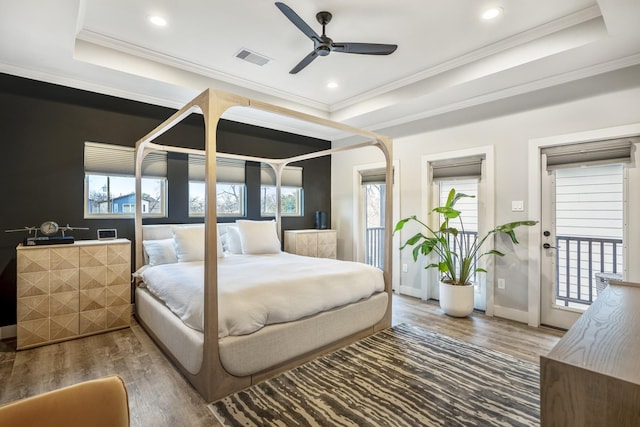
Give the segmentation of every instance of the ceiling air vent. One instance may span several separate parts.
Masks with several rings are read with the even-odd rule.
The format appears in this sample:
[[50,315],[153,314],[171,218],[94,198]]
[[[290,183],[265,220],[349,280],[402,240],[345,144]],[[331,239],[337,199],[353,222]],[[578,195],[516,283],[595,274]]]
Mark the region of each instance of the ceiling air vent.
[[250,62],[257,65],[262,66],[270,62],[270,59],[266,57],[246,49],[241,49],[235,56],[240,59]]

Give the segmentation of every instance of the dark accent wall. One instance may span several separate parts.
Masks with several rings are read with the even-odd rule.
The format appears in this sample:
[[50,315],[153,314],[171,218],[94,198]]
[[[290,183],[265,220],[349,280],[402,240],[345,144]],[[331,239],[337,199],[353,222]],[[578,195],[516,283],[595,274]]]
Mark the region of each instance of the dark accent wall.
[[[5,233],[4,230],[38,225],[47,220],[79,227],[90,227],[88,231],[77,230],[72,233],[76,239],[95,239],[98,228],[117,228],[118,236],[134,240],[134,219],[84,219],[84,170],[83,157],[85,141],[99,142],[130,146],[169,117],[176,110],[2,74],[0,76],[0,326],[16,324],[16,247],[28,233]],[[221,120],[217,132],[218,151],[264,157],[283,158],[330,148],[330,142],[230,121]],[[329,156],[295,163],[303,167],[304,213],[302,217],[283,217],[283,229],[314,228],[315,210],[331,211],[330,185],[331,163]],[[188,218],[188,191],[186,155],[170,154],[168,162],[168,218],[145,220],[145,223],[173,223],[202,222],[203,218]],[[158,138],[156,142],[192,148],[204,149],[204,122],[201,116],[193,115]],[[260,219],[259,164],[248,162],[246,174],[248,219]],[[234,221],[236,218],[220,218],[221,222]]]

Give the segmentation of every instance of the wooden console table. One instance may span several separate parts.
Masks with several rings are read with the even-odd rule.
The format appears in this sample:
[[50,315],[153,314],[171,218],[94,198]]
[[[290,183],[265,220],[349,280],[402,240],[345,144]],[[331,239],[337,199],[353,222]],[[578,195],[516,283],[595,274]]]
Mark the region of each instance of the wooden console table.
[[640,426],[640,283],[612,282],[604,292],[563,337],[547,356],[541,356],[541,426]]

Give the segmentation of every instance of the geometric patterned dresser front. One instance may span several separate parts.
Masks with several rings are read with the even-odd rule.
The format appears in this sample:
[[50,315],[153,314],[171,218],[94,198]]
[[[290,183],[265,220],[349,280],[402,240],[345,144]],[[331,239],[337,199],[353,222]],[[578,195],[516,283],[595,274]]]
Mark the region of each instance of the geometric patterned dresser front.
[[130,241],[126,239],[104,241],[94,240],[78,241],[73,244],[42,246],[17,246],[17,348],[22,349],[130,326]]
[[284,250],[290,253],[305,256],[336,259],[337,255],[337,234],[336,230],[326,229],[304,229],[302,230],[286,230],[284,233]]

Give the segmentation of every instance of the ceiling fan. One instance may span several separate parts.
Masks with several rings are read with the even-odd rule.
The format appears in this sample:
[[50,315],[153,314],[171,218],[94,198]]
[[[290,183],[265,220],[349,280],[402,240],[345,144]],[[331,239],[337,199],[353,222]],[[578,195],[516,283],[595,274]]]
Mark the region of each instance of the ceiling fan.
[[299,29],[309,38],[313,41],[314,47],[313,51],[300,61],[290,72],[290,74],[296,74],[308,65],[319,56],[327,56],[331,51],[347,53],[377,55],[387,55],[392,53],[397,49],[397,45],[387,44],[365,43],[336,43],[325,34],[325,27],[331,20],[332,14],[326,11],[321,11],[316,14],[316,19],[322,26],[322,36],[319,35],[289,7],[281,2],[274,3],[282,13]]

